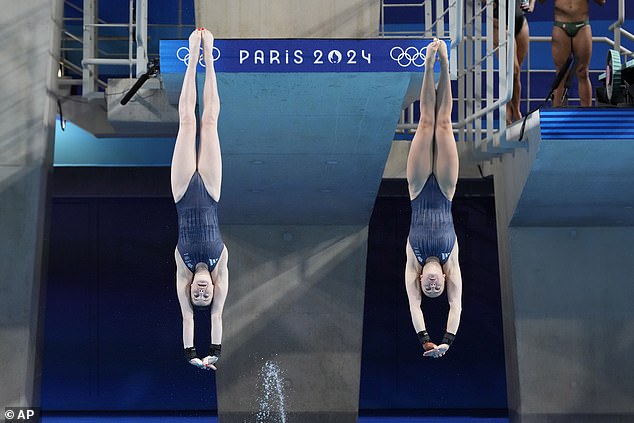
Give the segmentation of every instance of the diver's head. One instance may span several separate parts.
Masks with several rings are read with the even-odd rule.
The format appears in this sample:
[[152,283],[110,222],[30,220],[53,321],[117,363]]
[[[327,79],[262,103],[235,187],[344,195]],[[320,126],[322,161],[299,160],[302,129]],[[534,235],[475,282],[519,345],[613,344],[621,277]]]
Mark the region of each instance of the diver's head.
[[427,260],[423,267],[420,277],[421,289],[426,296],[432,298],[438,297],[444,291],[445,277],[441,264],[437,258],[434,257]]
[[210,306],[213,298],[213,293],[214,289],[211,276],[209,271],[207,265],[203,263],[199,263],[196,267],[193,279],[190,288],[190,299],[193,306],[198,307],[206,307]]

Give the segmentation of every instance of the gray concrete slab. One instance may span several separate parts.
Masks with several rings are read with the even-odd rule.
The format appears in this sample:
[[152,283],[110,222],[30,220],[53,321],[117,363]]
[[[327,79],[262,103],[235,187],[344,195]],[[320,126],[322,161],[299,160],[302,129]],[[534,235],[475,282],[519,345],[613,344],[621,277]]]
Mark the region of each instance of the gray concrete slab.
[[41,313],[43,290],[41,282],[45,236],[46,182],[52,163],[52,148],[55,120],[55,81],[59,50],[62,1],[37,0],[29,2],[18,2],[4,8],[0,18],[0,35],[3,41],[0,46],[0,55],[5,59],[0,66],[0,90],[3,94],[0,100],[0,275],[0,392],[0,405],[5,406],[37,406],[39,401]]
[[[259,413],[270,412],[268,421],[346,422],[357,421],[367,239],[367,226],[304,225],[230,225],[223,230],[223,237],[230,252],[230,290],[224,315],[223,357],[217,372],[218,411],[221,422],[255,421]],[[271,378],[267,381],[263,374],[268,362],[280,369],[277,381],[284,399],[280,409],[279,394]]]
[[634,195],[627,195],[634,192],[634,140],[575,140],[545,140],[541,142],[538,154],[534,162],[512,222],[514,226],[620,226],[634,225]]
[[212,3],[195,0],[196,27],[212,28],[218,37],[239,38],[314,38],[321,37],[344,38],[363,38],[377,36],[379,27],[379,9],[377,2],[365,0],[323,0],[319,2],[308,0],[282,0],[266,4],[256,0],[244,0],[239,3],[227,0]]
[[[501,254],[501,264],[508,271],[503,276],[503,303],[507,305],[505,312],[505,338],[510,349],[506,351],[509,377],[509,405],[512,422],[631,422],[634,415],[634,368],[630,359],[634,351],[634,312],[631,306],[634,290],[631,283],[634,266],[630,253],[634,234],[630,193],[634,185],[634,172],[632,166],[632,139],[569,139],[542,139],[535,154],[523,189],[506,192],[519,194],[513,216],[508,225],[507,254]],[[517,170],[506,169],[506,176],[518,174]]]

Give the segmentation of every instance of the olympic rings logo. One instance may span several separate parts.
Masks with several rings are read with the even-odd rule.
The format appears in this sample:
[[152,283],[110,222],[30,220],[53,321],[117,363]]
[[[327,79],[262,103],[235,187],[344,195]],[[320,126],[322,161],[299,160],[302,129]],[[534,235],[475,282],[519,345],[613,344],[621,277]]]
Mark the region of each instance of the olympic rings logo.
[[404,49],[399,46],[394,46],[390,51],[390,57],[395,61],[402,67],[407,67],[411,65],[418,67],[424,66],[425,62],[425,51],[427,46],[423,47],[419,49],[415,47],[411,46]]
[[[188,47],[183,47],[179,48],[176,52],[176,56],[178,60],[182,62],[187,66],[189,63],[191,55]],[[220,50],[214,46],[212,52],[213,62],[217,61],[220,57]],[[205,67],[205,62],[204,60],[202,47],[201,46],[198,62],[202,67]]]

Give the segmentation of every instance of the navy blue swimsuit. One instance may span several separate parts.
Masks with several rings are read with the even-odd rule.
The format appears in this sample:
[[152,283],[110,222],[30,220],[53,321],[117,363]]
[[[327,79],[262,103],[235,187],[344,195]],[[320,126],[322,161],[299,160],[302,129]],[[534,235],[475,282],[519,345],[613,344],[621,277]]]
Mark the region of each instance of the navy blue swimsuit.
[[224,248],[224,244],[220,232],[218,221],[218,202],[211,197],[206,189],[199,173],[195,172],[184,195],[176,204],[178,219],[179,232],[177,248],[184,262],[190,271],[194,272],[197,263],[205,263],[208,267],[210,272],[214,269]]
[[409,236],[409,242],[419,263],[423,265],[426,259],[430,257],[437,257],[441,264],[445,264],[450,255],[456,240],[451,209],[451,203],[442,192],[434,175],[432,173],[427,180],[421,192],[411,203],[412,212]]

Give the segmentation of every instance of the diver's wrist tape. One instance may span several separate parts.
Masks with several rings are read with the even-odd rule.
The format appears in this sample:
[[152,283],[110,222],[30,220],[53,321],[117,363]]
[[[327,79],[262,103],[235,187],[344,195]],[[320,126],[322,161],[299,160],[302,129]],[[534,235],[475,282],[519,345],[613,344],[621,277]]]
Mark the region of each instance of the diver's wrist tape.
[[219,358],[220,358],[221,352],[221,345],[219,344],[211,344],[210,348],[209,349],[209,356],[215,356]]
[[184,349],[184,353],[186,360],[190,361],[191,360],[198,357],[197,356],[197,355],[195,347],[189,347]]
[[418,332],[417,334],[420,344],[423,345],[428,342],[431,342],[431,339],[427,331],[425,330]]
[[451,345],[455,338],[455,335],[448,332],[445,332],[441,343],[444,344],[451,346]]

